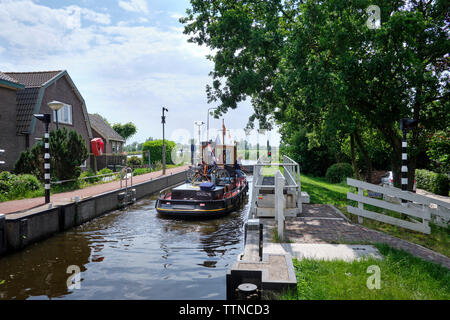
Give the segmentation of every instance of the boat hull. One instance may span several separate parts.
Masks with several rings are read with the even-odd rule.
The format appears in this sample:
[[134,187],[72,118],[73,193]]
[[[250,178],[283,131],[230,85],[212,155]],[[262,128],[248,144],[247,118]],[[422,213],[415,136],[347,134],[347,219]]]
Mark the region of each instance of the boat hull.
[[248,183],[247,183],[239,189],[233,190],[232,196],[228,198],[219,200],[174,200],[161,197],[156,201],[155,208],[159,214],[167,217],[186,218],[206,218],[224,216],[234,211],[240,207],[244,200],[248,190]]

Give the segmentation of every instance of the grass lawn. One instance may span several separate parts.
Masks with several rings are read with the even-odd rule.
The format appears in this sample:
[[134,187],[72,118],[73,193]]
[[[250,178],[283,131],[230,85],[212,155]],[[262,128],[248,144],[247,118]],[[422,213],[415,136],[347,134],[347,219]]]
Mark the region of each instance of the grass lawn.
[[[335,206],[340,210],[353,222],[357,223],[357,216],[347,212],[346,207],[350,204],[356,206],[356,202],[347,200],[347,192],[354,192],[355,188],[349,186],[344,182],[337,184],[332,184],[328,182],[323,178],[301,175],[302,191],[306,191],[310,196],[310,202],[317,204],[331,204]],[[439,227],[431,224],[431,234],[429,235],[402,228],[392,225],[364,218],[363,225],[369,228],[381,231],[399,238],[419,244],[450,257],[450,230],[445,228]],[[381,208],[370,207],[370,210],[381,212]]]
[[[450,300],[450,270],[440,266],[413,256],[406,252],[394,249],[384,244],[375,244],[385,258],[381,260],[369,259],[351,262],[338,261],[294,260],[294,264],[297,280],[297,292],[291,292],[277,297],[284,300],[337,300],[342,299],[401,300],[405,299],[416,300],[441,299]],[[374,274],[367,272],[368,267],[376,264],[380,269],[380,289],[374,289],[370,290],[367,286],[368,278]]]

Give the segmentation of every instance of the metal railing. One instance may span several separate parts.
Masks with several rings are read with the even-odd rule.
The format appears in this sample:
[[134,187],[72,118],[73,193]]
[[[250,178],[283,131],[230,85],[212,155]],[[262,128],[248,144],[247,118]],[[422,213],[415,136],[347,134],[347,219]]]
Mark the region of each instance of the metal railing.
[[250,211],[252,215],[256,215],[256,208],[257,198],[261,189],[268,190],[273,190],[276,194],[276,184],[274,179],[274,184],[263,184],[264,177],[263,172],[264,167],[282,167],[283,171],[284,183],[282,189],[287,191],[285,193],[295,194],[297,198],[297,204],[300,214],[302,211],[301,186],[300,179],[300,171],[299,164],[287,156],[283,156],[283,162],[279,163],[273,163],[269,161],[263,155],[254,166],[253,179],[253,187],[251,207]]
[[[125,188],[127,192],[128,190],[128,188],[133,186],[133,169],[129,167],[124,167],[120,172],[120,189],[124,188],[123,187],[123,181],[125,181]],[[128,186],[128,181],[130,178],[130,186]]]
[[105,177],[110,176],[119,175],[122,173],[120,172],[115,172],[111,173],[103,174],[99,175],[89,176],[81,178],[64,180],[56,181],[50,183],[53,184],[62,184],[68,182],[72,182],[82,180],[87,180],[97,178]]

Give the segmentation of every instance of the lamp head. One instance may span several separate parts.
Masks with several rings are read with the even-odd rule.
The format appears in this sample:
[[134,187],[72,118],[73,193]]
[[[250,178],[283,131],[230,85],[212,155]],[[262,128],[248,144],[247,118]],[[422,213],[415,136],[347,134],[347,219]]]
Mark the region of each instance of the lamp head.
[[418,123],[418,120],[407,118],[402,118],[400,121],[400,129],[403,130],[411,129],[417,127]]
[[52,110],[57,111],[63,107],[64,105],[64,103],[57,101],[51,101],[53,102],[49,102],[48,105]]
[[49,114],[34,114],[34,117],[39,120],[47,124],[49,124],[51,121],[51,115]]

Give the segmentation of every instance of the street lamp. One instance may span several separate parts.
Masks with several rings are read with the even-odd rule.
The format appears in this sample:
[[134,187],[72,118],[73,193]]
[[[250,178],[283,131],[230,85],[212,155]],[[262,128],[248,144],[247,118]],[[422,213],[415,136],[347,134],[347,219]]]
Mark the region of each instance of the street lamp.
[[212,107],[214,108],[208,108],[207,123],[207,136],[206,141],[209,142],[209,122],[210,110],[214,110],[219,108],[215,107]]
[[169,110],[164,107],[162,107],[162,119],[163,137],[162,155],[163,165],[163,175],[165,175],[166,171],[166,157],[165,138],[165,111],[168,112],[168,111]]
[[194,125],[198,126],[199,143],[199,160],[201,159],[200,154],[202,154],[201,141],[201,126],[205,124],[204,123],[203,121],[195,121]]
[[249,134],[250,136],[251,129],[249,128],[245,128],[244,131],[246,136],[245,149],[245,154],[244,156],[245,160],[248,160],[249,156],[248,158],[249,155],[247,151],[248,151],[249,144],[248,139]]
[[60,110],[64,105],[64,103],[57,101],[53,101],[49,103],[48,102],[48,106],[54,111],[55,111],[56,124],[56,128],[57,130],[59,129],[58,122],[58,110]]
[[34,114],[35,118],[41,121],[45,124],[44,147],[45,148],[44,155],[44,169],[45,191],[45,202],[46,204],[50,202],[50,162],[49,139],[49,125],[51,121],[51,115],[49,114]]
[[258,135],[257,133],[257,160],[259,160],[259,136],[260,134],[264,134],[266,130],[261,128],[260,127],[257,131]]

